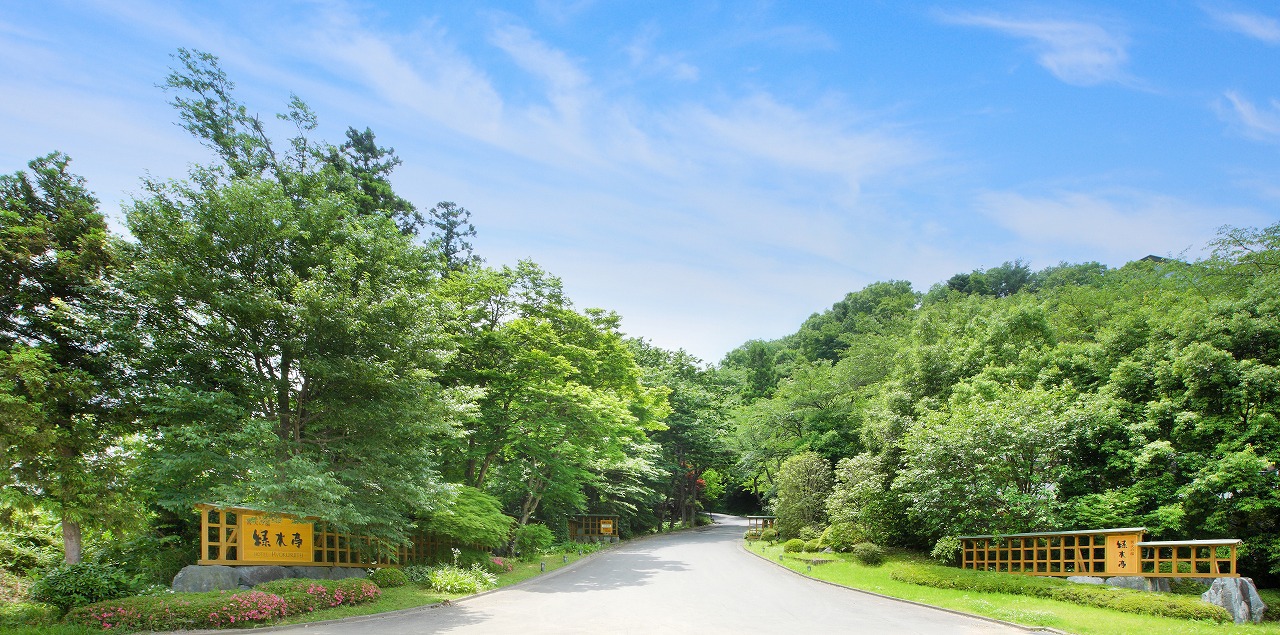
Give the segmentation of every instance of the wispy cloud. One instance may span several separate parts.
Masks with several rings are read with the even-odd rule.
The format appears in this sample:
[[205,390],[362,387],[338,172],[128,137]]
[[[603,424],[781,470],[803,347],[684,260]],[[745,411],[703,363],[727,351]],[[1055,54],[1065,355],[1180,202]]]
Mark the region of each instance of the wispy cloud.
[[1218,8],[1205,6],[1205,11],[1222,27],[1272,45],[1280,45],[1280,22],[1273,18],[1262,14],[1226,11]]
[[1037,196],[1009,191],[990,191],[979,195],[976,206],[979,211],[1015,235],[1017,240],[1032,247],[1042,245],[1071,245],[1085,248],[1101,260],[1103,255],[1114,262],[1123,262],[1149,254],[1176,254],[1198,246],[1222,224],[1255,224],[1260,217],[1249,209],[1206,206],[1167,195],[1132,189],[1118,189],[1097,192],[1061,191]]
[[943,21],[959,25],[986,28],[1013,37],[1029,41],[1036,52],[1038,63],[1064,82],[1079,86],[1089,86],[1107,83],[1133,84],[1133,80],[1124,69],[1128,60],[1127,37],[1094,23],[1066,20],[1016,18],[989,14],[949,14],[940,15]]
[[1260,107],[1234,91],[1227,91],[1215,106],[1220,116],[1229,123],[1238,127],[1245,136],[1258,140],[1271,141],[1280,140],[1280,100],[1271,99],[1269,105]]
[[699,79],[699,69],[694,65],[684,61],[680,56],[669,53],[655,53],[653,43],[657,36],[656,30],[651,27],[645,29],[627,45],[626,50],[633,69],[649,74],[662,74],[683,82],[693,82]]

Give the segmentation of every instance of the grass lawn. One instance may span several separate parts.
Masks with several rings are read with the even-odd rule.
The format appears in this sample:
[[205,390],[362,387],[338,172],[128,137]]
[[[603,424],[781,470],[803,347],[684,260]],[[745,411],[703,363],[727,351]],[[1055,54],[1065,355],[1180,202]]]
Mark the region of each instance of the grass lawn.
[[[363,605],[336,607],[293,616],[280,620],[252,625],[247,628],[298,624],[382,613],[436,604],[443,600],[454,600],[467,596],[460,594],[445,594],[411,584],[401,587],[383,589],[381,597],[375,602]],[[545,563],[546,574],[587,556],[572,553],[547,555],[539,561],[524,562],[516,560],[507,560],[515,565],[513,571],[498,576],[498,588],[506,587],[543,574],[540,564]],[[20,627],[15,630],[5,630],[5,635],[86,635],[104,631],[77,626],[59,624],[39,627]]]
[[[1270,621],[1255,625],[1218,624],[1134,614],[1029,596],[934,588],[897,581],[889,577],[894,568],[907,564],[933,564],[929,560],[913,554],[891,553],[885,564],[879,567],[869,567],[854,562],[848,554],[782,554],[781,544],[771,546],[758,541],[746,543],[751,552],[818,579],[857,589],[1030,626],[1043,626],[1081,635],[1190,635],[1235,633],[1243,635],[1280,634],[1280,622]],[[827,564],[810,565],[801,558],[835,559]],[[1275,593],[1266,593],[1264,600],[1277,599]]]

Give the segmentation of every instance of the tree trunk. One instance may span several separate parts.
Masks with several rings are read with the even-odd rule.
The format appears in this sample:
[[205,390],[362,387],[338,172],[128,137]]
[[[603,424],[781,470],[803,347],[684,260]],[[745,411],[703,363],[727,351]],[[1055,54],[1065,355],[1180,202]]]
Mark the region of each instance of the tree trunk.
[[81,562],[82,556],[82,533],[80,523],[63,518],[62,523],[62,530],[64,546],[65,560],[66,564],[77,564]]

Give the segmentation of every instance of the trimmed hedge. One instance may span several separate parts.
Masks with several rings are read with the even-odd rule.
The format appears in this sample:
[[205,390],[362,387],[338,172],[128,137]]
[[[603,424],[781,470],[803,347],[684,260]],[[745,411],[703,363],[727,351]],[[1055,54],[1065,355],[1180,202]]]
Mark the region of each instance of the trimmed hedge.
[[73,609],[65,618],[65,622],[106,630],[142,630],[159,631],[214,628],[266,622],[286,616],[342,605],[355,605],[375,601],[381,594],[379,587],[368,580],[352,579],[335,581],[302,579],[287,579],[266,583],[248,591],[170,594],[159,596],[142,596],[102,602]]
[[54,568],[38,579],[31,588],[30,595],[32,600],[54,605],[64,611],[101,601],[125,597],[130,595],[131,589],[127,580],[116,570],[109,566],[86,563],[78,563]]
[[785,542],[783,546],[783,551],[786,553],[798,553],[803,551],[806,545],[805,541],[798,538],[794,538]]
[[886,557],[885,553],[882,548],[875,544],[870,542],[863,542],[857,544],[852,547],[851,552],[853,558],[863,565],[872,566],[878,566],[882,564]]
[[403,586],[409,582],[407,575],[402,570],[391,568],[380,568],[374,570],[369,576],[369,580],[376,584],[381,588],[391,588]]
[[903,566],[890,573],[893,579],[908,583],[939,588],[965,590],[986,593],[1004,593],[1047,598],[1087,606],[1112,609],[1124,612],[1182,619],[1204,620],[1222,623],[1233,621],[1226,609],[1189,596],[1142,592],[1095,585],[1076,584],[1065,581],[1041,577],[1001,573],[947,569],[943,572],[929,568],[914,566]]

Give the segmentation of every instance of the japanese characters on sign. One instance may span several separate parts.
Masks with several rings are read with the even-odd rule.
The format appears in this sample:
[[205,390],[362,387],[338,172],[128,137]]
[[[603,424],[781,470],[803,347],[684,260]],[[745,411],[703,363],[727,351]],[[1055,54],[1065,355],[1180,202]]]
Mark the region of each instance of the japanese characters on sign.
[[1141,539],[1141,534],[1114,534],[1107,537],[1107,572],[1112,575],[1141,575],[1138,553],[1138,543]]
[[603,535],[612,535],[614,531],[614,527],[613,520],[609,519],[605,519],[600,521],[600,533]]
[[314,560],[313,539],[314,528],[311,522],[287,517],[245,514],[241,517],[240,560],[246,562],[289,562],[310,563]]

